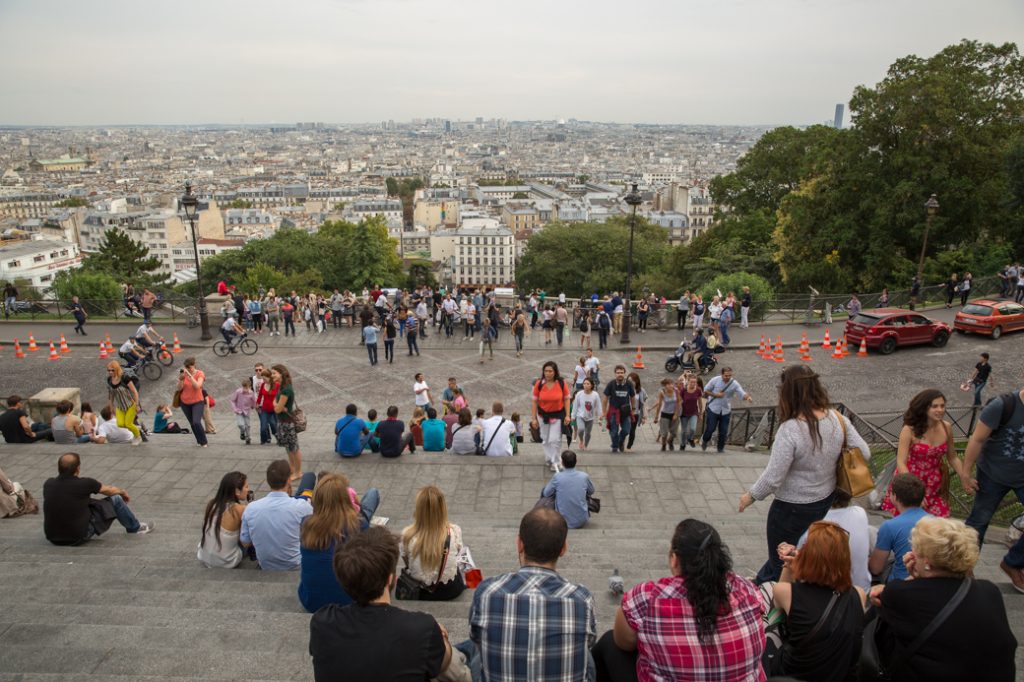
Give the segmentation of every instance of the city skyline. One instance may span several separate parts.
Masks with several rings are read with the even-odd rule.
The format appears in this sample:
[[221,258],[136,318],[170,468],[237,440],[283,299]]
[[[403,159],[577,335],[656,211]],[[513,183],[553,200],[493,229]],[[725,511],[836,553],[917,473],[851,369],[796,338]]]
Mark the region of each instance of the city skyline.
[[846,103],[855,86],[879,83],[891,63],[911,53],[924,58],[963,38],[1002,43],[1024,35],[1024,6],[1014,0],[968,3],[961,0],[851,3],[781,0],[771,3],[737,0],[714,4],[648,2],[631,5],[521,2],[504,11],[465,2],[416,3],[405,0],[306,0],[286,6],[264,0],[244,4],[184,2],[170,6],[116,1],[97,5],[67,2],[37,3],[8,0],[0,5],[0,59],[12,66],[0,73],[0,125],[105,125],[284,124],[305,121],[345,124],[421,118],[537,120],[577,119],[621,123],[748,125],[805,125],[829,119],[836,103]]

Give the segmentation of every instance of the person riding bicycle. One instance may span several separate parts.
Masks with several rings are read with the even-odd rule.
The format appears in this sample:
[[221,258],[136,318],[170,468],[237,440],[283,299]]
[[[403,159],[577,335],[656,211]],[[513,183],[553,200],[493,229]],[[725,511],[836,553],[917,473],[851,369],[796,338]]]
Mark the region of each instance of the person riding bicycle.
[[119,347],[119,356],[127,363],[127,367],[132,368],[144,357],[148,354],[148,351],[137,343],[135,338],[130,338]]
[[137,329],[134,336],[135,341],[143,348],[148,351],[165,340],[157,333],[151,322],[144,321]]
[[245,334],[244,328],[240,326],[234,313],[232,312],[221,325],[220,330],[232,353],[237,352],[236,345],[233,340]]

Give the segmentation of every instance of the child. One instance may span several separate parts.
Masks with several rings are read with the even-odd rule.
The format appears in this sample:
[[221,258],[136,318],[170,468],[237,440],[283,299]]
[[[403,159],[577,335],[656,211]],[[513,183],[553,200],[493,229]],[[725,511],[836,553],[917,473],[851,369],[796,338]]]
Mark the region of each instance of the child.
[[81,403],[81,418],[83,429],[83,435],[92,435],[94,432],[97,425],[97,418],[91,407],[91,403],[86,402]]
[[594,390],[594,381],[588,377],[583,382],[583,389],[575,395],[571,407],[571,416],[575,422],[579,443],[579,449],[585,452],[588,448],[594,422],[600,411],[601,400],[599,396]]
[[[154,417],[154,424],[153,433],[168,433],[172,434],[181,433],[189,433],[188,429],[183,429],[175,422],[171,421],[173,413],[169,405],[165,404],[157,405]],[[83,421],[84,423],[85,412],[84,412],[86,405],[83,403]]]
[[513,412],[510,419],[515,428],[515,438],[513,442],[513,455],[518,454],[518,444],[523,442],[523,436],[521,420],[521,415],[517,412]]
[[250,434],[250,414],[255,405],[255,395],[253,391],[252,377],[246,377],[241,383],[241,387],[232,394],[230,400],[236,419],[236,423],[240,431],[240,439],[244,441],[247,445],[251,443]]
[[379,422],[377,418],[379,413],[374,409],[370,409],[367,413],[366,425],[369,432],[366,447],[373,452],[379,452],[380,446],[380,439],[376,436],[375,431]]
[[426,415],[422,407],[416,407],[413,412],[409,428],[410,432],[413,436],[413,441],[415,445],[422,447],[423,445],[423,436],[422,423],[426,416]]

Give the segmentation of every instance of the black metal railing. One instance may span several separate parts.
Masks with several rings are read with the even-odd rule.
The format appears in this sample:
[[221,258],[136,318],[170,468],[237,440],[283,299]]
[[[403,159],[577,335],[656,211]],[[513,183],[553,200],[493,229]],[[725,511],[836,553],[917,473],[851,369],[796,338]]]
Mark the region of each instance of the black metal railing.
[[[18,300],[8,311],[6,302],[0,300],[0,312],[7,321],[29,320],[67,320],[74,319],[70,301],[62,299],[39,298],[28,300]],[[102,320],[143,319],[143,311],[134,304],[128,305],[121,299],[80,299],[80,303],[92,320]],[[194,316],[198,301],[190,298],[161,299],[152,308],[151,318],[156,323],[188,323]]]

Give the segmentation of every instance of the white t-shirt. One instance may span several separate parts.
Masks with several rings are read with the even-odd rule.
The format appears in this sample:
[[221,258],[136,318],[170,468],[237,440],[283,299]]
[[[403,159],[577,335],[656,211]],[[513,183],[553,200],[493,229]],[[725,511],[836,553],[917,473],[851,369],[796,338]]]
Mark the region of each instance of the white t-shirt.
[[486,447],[490,444],[485,454],[489,456],[512,456],[513,452],[510,438],[515,435],[515,425],[508,419],[498,414],[482,421],[481,446]]
[[577,393],[572,405],[572,413],[576,419],[582,419],[585,421],[590,421],[594,419],[600,409],[601,402],[599,394],[595,391],[591,391],[589,394],[583,391]]
[[586,359],[584,365],[585,368],[591,376],[599,373],[600,362],[597,357],[591,357]]
[[429,388],[428,384],[425,382],[414,382],[415,402],[416,405],[422,407],[429,404],[428,392]]
[[146,336],[149,329],[148,325],[143,324],[136,330],[135,337],[137,338]]
[[[868,591],[871,585],[871,576],[868,569],[868,560],[871,547],[869,523],[865,510],[861,507],[852,504],[848,507],[832,509],[828,511],[823,520],[836,523],[848,532],[851,557],[852,581],[854,585]],[[798,547],[802,547],[807,539],[806,531],[798,542]]]
[[133,439],[133,435],[130,430],[118,426],[115,419],[102,422],[96,426],[95,435],[105,437],[108,443],[131,443]]
[[588,371],[585,365],[577,365],[574,370],[575,374],[575,383],[581,386],[583,382],[587,377]]
[[221,326],[222,330],[230,332],[235,332],[235,317],[228,317]]
[[563,304],[566,302],[566,297],[564,293],[560,293],[558,296],[558,301]]
[[135,344],[134,344],[134,340],[130,339],[120,346],[119,351],[122,353],[127,353],[132,352]]
[[387,307],[388,303],[386,294],[382,293],[377,299],[375,305],[381,308]]

